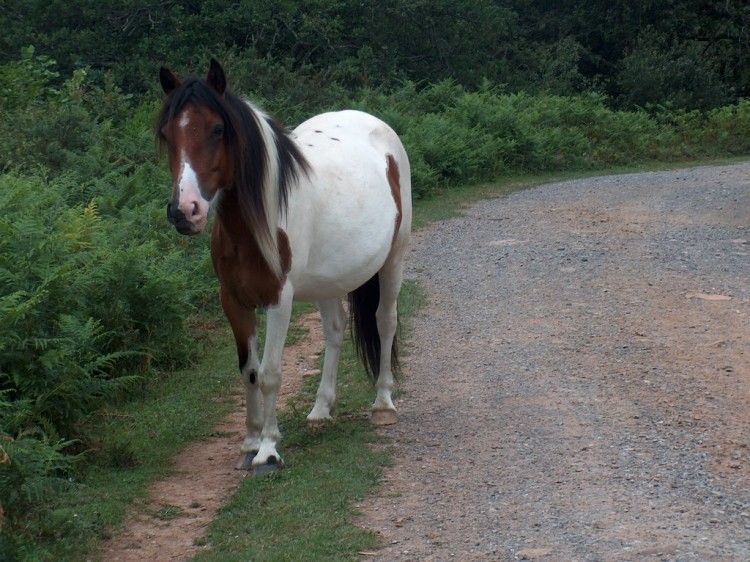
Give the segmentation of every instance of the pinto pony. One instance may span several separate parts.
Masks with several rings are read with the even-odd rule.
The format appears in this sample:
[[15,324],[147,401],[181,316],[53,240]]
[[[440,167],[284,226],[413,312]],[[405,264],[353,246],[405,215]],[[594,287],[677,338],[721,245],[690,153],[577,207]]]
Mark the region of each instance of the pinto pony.
[[[281,377],[282,354],[294,300],[315,301],[320,311],[325,339],[324,365],[314,406],[307,417],[311,424],[329,419],[335,413],[338,363],[347,322],[342,296],[349,294],[349,311],[357,348],[368,372],[375,377],[377,394],[372,409],[372,422],[379,425],[395,423],[398,417],[391,396],[396,365],[397,299],[402,282],[404,256],[410,236],[411,214],[410,166],[405,149],[393,130],[377,118],[359,111],[330,112],[313,117],[290,133],[257,108],[229,91],[223,68],[213,59],[206,78],[180,79],[168,68],[161,68],[160,82],[166,96],[158,118],[157,136],[167,150],[172,178],[172,196],[167,207],[168,219],[182,235],[197,235],[205,229],[210,207],[217,209],[211,236],[211,257],[220,285],[221,303],[235,337],[241,375],[246,391],[246,432],[238,468],[267,472],[284,466],[276,446],[281,437],[275,412]],[[267,309],[266,342],[261,361],[258,354],[255,309]]]

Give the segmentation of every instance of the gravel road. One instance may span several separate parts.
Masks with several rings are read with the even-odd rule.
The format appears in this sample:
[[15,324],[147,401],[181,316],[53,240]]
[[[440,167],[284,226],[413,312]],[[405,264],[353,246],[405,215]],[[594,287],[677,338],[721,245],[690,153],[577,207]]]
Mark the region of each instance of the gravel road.
[[411,353],[406,358],[398,425],[382,431],[393,439],[397,462],[387,470],[379,495],[361,502],[361,524],[382,536],[386,549],[363,554],[363,560],[539,560],[543,561],[698,560],[750,560],[750,205],[750,163],[585,179],[547,185],[471,206],[462,216],[417,233],[408,262],[408,277],[419,281],[428,292],[429,304],[415,320]]

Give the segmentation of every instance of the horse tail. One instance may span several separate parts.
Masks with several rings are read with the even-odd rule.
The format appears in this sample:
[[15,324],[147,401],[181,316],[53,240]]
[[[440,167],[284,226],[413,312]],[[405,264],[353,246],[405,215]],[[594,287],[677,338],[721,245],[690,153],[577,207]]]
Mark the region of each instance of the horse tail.
[[[381,349],[381,342],[377,324],[376,314],[380,300],[380,291],[379,274],[375,274],[371,279],[348,295],[350,323],[352,330],[352,335],[357,353],[365,368],[366,372],[372,379],[377,380],[380,371]],[[394,335],[391,352],[391,369],[395,374],[399,367],[397,337]]]

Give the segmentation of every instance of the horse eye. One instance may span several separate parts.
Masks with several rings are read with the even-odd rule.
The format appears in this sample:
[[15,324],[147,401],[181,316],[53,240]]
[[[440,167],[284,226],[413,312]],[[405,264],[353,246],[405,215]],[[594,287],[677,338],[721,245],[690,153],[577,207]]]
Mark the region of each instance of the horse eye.
[[213,127],[213,128],[211,132],[211,138],[214,139],[218,139],[222,137],[224,132],[224,128],[223,124],[218,124]]

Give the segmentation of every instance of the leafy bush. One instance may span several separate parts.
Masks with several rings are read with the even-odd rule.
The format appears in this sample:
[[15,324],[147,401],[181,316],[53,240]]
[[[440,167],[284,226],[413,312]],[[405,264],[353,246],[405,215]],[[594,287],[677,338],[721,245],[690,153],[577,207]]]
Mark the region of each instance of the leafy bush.
[[697,111],[686,111],[676,112],[673,116],[674,127],[685,141],[693,150],[705,152],[712,148],[712,155],[718,156],[729,155],[742,155],[750,153],[750,100],[742,100],[736,104],[715,109],[705,113]]
[[[493,162],[498,162],[500,143],[492,135],[467,127],[445,115],[427,114],[413,123],[409,131],[403,139],[412,154],[417,154],[442,182],[463,183],[474,180],[480,173],[481,167]],[[413,181],[419,186],[426,178],[416,176]],[[493,166],[494,172],[500,171],[498,167]]]
[[681,41],[660,32],[649,26],[640,33],[634,49],[621,60],[617,80],[621,92],[620,99],[621,104],[626,107],[644,107],[650,104],[663,104],[678,108],[690,108],[704,110],[714,108],[726,102],[729,98],[727,86],[722,80],[719,62],[706,56],[706,46],[704,41],[685,40]]
[[[14,438],[0,431],[0,559],[10,562],[17,560],[40,560],[49,559],[49,554],[40,544],[39,537],[58,537],[69,533],[68,525],[61,525],[62,521],[45,513],[55,495],[76,485],[60,476],[70,470],[73,459],[63,451],[71,442],[51,440],[39,430],[32,432],[25,432]],[[0,411],[2,416],[12,415],[12,409],[19,406],[18,402],[8,402],[0,396]],[[21,533],[21,528],[27,532]]]
[[673,161],[750,152],[750,102],[745,101],[706,112],[677,110],[668,107],[650,106],[634,111],[614,110],[605,96],[593,93],[581,96],[505,94],[487,85],[480,92],[468,92],[451,82],[443,82],[418,89],[414,83],[406,82],[402,88],[387,95],[371,91],[363,91],[355,106],[380,116],[400,134],[412,164],[413,194],[418,199],[453,185],[492,180],[500,174],[513,174],[602,169],[651,161]]
[[120,124],[130,116],[132,109],[129,105],[130,96],[122,94],[111,81],[106,81],[103,89],[86,81],[86,70],[78,70],[58,88],[52,85],[59,75],[51,70],[55,63],[47,57],[35,55],[34,49],[30,47],[23,50],[21,59],[0,67],[0,106],[0,170],[13,170],[22,171],[43,168],[49,173],[75,172],[86,154],[102,154],[104,148],[106,157],[116,158],[117,136],[112,134],[112,124]]
[[188,326],[194,312],[216,291],[206,245],[189,244],[168,228],[163,211],[169,183],[164,169],[156,164],[151,125],[155,109],[152,103],[129,108],[128,97],[91,87],[80,72],[58,88],[51,87],[51,62],[27,51],[21,61],[0,67],[0,89],[10,90],[9,81],[17,80],[16,87],[26,91],[0,102],[0,152],[6,156],[0,178],[0,375],[0,506],[5,517],[1,532],[0,559],[44,559],[43,540],[65,532],[65,522],[54,523],[43,507],[54,501],[54,493],[70,486],[69,478],[81,472],[75,456],[96,445],[89,439],[90,421],[103,406],[132,396],[141,382],[161,371],[188,364],[197,350]]

